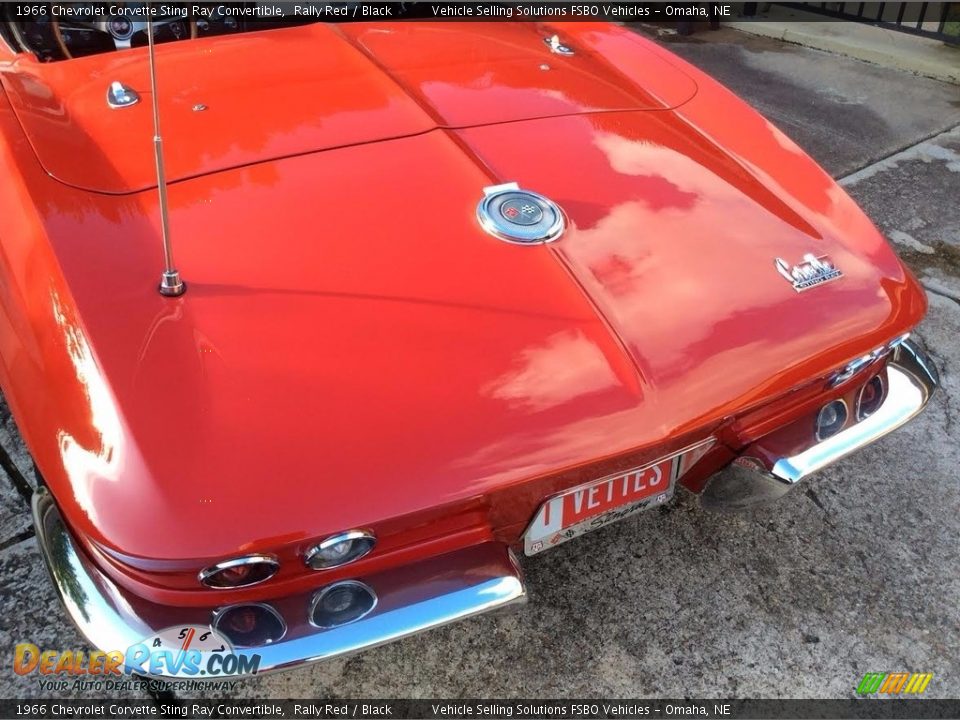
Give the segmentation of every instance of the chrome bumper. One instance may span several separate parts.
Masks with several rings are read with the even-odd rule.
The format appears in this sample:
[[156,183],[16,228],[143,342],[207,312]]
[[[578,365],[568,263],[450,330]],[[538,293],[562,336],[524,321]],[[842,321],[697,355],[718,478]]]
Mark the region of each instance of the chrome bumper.
[[[489,542],[361,578],[377,593],[378,601],[374,611],[356,622],[324,631],[308,623],[307,613],[314,591],[284,597],[270,603],[286,623],[286,632],[277,642],[257,647],[236,649],[237,655],[260,655],[258,674],[296,667],[369,648],[468,617],[525,601],[526,595],[520,571],[505,545]],[[167,628],[186,624],[209,625],[216,608],[170,607],[150,603],[120,588],[91,562],[67,529],[51,495],[42,487],[33,496],[33,512],[39,545],[62,602],[83,636],[98,650],[122,652]],[[318,588],[324,584],[318,573]]]
[[[794,455],[778,457],[768,452],[757,452],[750,447],[728,468],[712,478],[701,497],[707,507],[736,509],[772,500],[782,496],[800,481],[836,461],[875,441],[900,427],[922,411],[939,383],[938,371],[927,355],[914,343],[906,340],[894,350],[887,367],[888,393],[883,405],[872,415]],[[763,446],[763,439],[756,444]]]

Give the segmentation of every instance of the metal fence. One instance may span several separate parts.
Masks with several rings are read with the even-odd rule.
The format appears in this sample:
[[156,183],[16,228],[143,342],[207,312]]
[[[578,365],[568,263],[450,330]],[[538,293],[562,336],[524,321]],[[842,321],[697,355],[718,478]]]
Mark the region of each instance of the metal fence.
[[938,39],[948,43],[960,45],[960,3],[940,2],[900,2],[896,3],[884,2],[794,2],[774,4],[838,18],[871,24],[894,30]]

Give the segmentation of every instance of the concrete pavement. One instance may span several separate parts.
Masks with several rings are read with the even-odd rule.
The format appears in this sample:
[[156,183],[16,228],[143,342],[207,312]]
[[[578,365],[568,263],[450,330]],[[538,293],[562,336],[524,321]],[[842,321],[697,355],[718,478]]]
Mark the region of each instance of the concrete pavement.
[[864,62],[763,37],[751,36],[726,27],[716,31],[703,31],[687,38],[678,35],[661,38],[668,48],[728,86],[778,126],[835,177],[842,177],[960,123],[960,87]]
[[[960,83],[960,47],[936,40],[878,27],[870,24],[833,20],[799,9],[776,5],[765,8],[755,19],[725,23],[726,26],[740,31],[830,52],[952,83]],[[896,6],[892,5],[883,17],[889,22],[896,17]],[[875,17],[876,7],[866,12],[868,16]],[[936,10],[931,9],[929,15],[936,16]]]
[[[671,49],[711,72],[764,112],[838,177],[848,176],[847,188],[887,233],[901,239],[897,246],[930,289],[930,315],[918,331],[940,365],[943,386],[926,413],[902,430],[824,472],[778,504],[743,515],[718,515],[703,511],[691,496],[682,493],[670,507],[626,520],[524,562],[531,602],[514,615],[478,618],[342,660],[294,672],[239,683],[230,697],[564,697],[569,696],[850,697],[865,671],[899,670],[935,673],[927,697],[960,697],[960,498],[956,470],[960,463],[957,424],[960,413],[960,269],[955,256],[960,172],[955,168],[956,132],[943,133],[960,124],[957,87],[725,29],[670,43]],[[18,638],[53,647],[80,647],[80,640],[63,619],[31,537],[25,537],[27,509],[22,492],[6,477],[0,479],[0,653],[9,653]],[[34,679],[18,678],[8,671],[0,674],[0,697],[40,696]],[[29,460],[18,448],[13,456],[29,484]],[[928,144],[887,163],[881,160],[932,137]],[[0,428],[0,444],[8,450],[22,446]]]

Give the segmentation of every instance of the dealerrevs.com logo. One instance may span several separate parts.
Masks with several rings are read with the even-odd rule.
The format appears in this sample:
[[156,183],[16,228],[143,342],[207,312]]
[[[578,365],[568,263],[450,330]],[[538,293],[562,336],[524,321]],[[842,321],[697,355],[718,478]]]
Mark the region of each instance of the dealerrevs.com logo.
[[210,678],[234,678],[256,674],[259,670],[260,654],[238,654],[228,639],[208,626],[185,625],[168,628],[148,637],[124,650],[102,651],[41,650],[36,644],[20,643],[15,646],[13,668],[18,675],[37,674],[41,676],[97,676],[108,678],[120,676],[143,675],[193,679]]

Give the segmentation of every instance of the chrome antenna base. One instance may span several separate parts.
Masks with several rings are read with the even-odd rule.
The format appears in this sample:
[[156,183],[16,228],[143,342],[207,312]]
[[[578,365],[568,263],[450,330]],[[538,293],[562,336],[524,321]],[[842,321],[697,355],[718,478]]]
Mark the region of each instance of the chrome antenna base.
[[181,279],[178,270],[172,270],[163,272],[159,290],[162,295],[170,297],[176,297],[182,295],[186,289],[185,283]]

